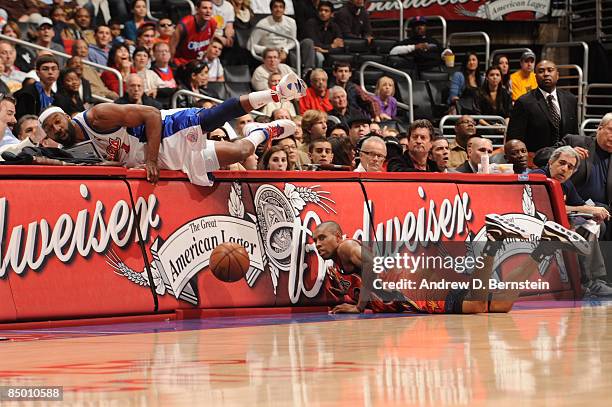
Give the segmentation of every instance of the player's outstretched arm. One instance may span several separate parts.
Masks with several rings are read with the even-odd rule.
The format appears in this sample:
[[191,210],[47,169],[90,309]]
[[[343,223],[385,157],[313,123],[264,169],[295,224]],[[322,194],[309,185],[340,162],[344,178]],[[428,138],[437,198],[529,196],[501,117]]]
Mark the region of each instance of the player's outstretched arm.
[[147,143],[145,167],[147,174],[147,180],[155,184],[159,177],[159,171],[157,163],[161,140],[162,123],[160,111],[153,107],[142,105],[120,105],[109,103],[104,103],[94,106],[88,113],[88,119],[92,127],[100,131],[107,131],[115,129],[119,127],[137,127],[144,124]]
[[352,240],[345,240],[338,248],[338,256],[341,260],[343,264],[349,264],[353,265],[355,269],[361,270],[362,285],[360,291],[359,299],[357,305],[349,304],[341,304],[333,308],[331,312],[335,314],[338,313],[360,313],[364,312],[370,300],[370,295],[374,277],[371,258],[371,254],[358,243]]

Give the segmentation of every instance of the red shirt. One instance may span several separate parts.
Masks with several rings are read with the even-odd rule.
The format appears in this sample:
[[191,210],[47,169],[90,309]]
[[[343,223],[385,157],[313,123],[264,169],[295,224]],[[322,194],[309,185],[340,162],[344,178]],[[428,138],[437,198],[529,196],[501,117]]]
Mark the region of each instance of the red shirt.
[[305,111],[311,109],[323,111],[327,112],[331,111],[333,107],[329,99],[329,91],[326,91],[325,97],[319,97],[315,92],[313,88],[309,87],[307,90],[306,96],[302,97],[299,101],[300,114],[304,114]]
[[198,26],[194,15],[188,15],[181,20],[180,24],[183,28],[182,36],[175,52],[174,61],[177,65],[181,65],[195,59],[202,60],[217,27],[216,21],[212,18],[202,26]]

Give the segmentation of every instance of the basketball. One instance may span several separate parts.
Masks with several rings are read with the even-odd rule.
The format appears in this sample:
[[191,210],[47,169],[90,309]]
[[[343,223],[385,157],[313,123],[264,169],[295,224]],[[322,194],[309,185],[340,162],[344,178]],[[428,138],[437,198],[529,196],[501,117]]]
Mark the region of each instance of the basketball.
[[250,265],[249,255],[243,246],[236,243],[222,243],[215,248],[211,253],[209,265],[211,271],[216,278],[225,282],[235,282],[243,278],[248,270]]

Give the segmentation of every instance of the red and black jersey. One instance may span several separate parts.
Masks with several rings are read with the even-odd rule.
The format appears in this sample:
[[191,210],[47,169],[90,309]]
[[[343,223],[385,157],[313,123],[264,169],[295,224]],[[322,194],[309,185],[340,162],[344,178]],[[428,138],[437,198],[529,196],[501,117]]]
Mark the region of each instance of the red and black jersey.
[[181,65],[195,59],[202,60],[206,51],[217,27],[216,20],[211,19],[202,26],[198,27],[195,16],[190,15],[183,18],[179,23],[183,28],[183,34],[175,52],[174,60],[177,65]]

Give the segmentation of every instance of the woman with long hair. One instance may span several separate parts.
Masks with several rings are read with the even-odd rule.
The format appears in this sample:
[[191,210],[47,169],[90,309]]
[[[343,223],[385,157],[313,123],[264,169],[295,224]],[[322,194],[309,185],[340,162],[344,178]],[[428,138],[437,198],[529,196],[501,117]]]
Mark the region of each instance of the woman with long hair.
[[502,84],[506,89],[510,90],[510,68],[509,61],[508,57],[504,54],[497,54],[494,59],[492,66],[496,66],[500,68],[501,73],[502,77]]
[[129,40],[132,44],[136,41],[138,29],[146,22],[147,11],[146,0],[133,0],[131,7],[133,19],[126,22],[123,31],[123,35],[125,39]]
[[250,7],[250,0],[230,0],[230,2],[234,8],[235,16],[234,27],[242,29],[246,29],[250,28],[253,24],[254,13]]
[[57,91],[54,97],[54,105],[60,107],[68,115],[72,116],[85,110],[90,106],[86,106],[80,96],[79,91],[81,84],[81,79],[77,71],[73,68],[66,68],[61,71],[57,83]]
[[326,138],[327,124],[327,112],[316,110],[308,110],[304,112],[302,119],[303,141],[300,149],[308,154],[308,147],[312,141]]
[[[125,80],[130,73],[134,73],[134,71],[128,47],[123,43],[114,44],[109,53],[107,66],[117,69],[121,73],[124,86],[125,90]],[[119,80],[115,75],[108,71],[104,71],[101,75],[103,81],[107,88],[115,92],[119,93]]]
[[456,105],[460,98],[473,98],[482,84],[483,80],[483,76],[480,71],[478,55],[475,52],[471,51],[467,53],[463,62],[461,70],[454,73],[451,78],[448,102],[451,105]]
[[287,171],[288,165],[288,155],[283,147],[277,145],[270,148],[263,154],[258,165],[258,169],[262,170],[283,171]]
[[[182,68],[181,79],[182,84],[181,88],[192,92],[219,99],[219,97],[217,93],[207,88],[208,82],[208,73],[209,69],[207,64],[201,61],[193,60],[188,63]],[[177,101],[178,107],[191,107],[195,105],[197,98],[193,96],[185,95],[180,95]]]
[[502,86],[502,74],[500,68],[496,66],[490,66],[486,72],[485,80],[478,92],[475,101],[476,113],[484,115],[493,115],[502,116],[508,121],[512,107],[512,102],[511,97],[507,89]]

